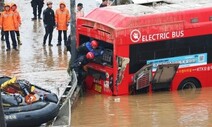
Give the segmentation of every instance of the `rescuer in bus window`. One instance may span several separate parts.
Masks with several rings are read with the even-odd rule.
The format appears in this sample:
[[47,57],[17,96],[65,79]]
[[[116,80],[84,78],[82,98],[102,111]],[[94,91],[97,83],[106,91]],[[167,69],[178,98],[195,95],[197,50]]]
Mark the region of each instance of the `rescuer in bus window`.
[[84,55],[85,55],[89,52],[91,52],[95,55],[93,56],[98,56],[103,54],[103,52],[102,48],[101,48],[96,40],[91,40],[93,41],[84,43],[78,47],[77,52],[77,57]]
[[87,72],[85,68],[86,68],[85,66],[91,61],[93,60],[95,56],[94,55],[92,52],[89,52],[85,55],[83,55],[79,57],[74,61],[73,66],[72,64],[70,69],[72,70],[73,68],[75,72],[76,72],[78,81],[78,85],[82,85],[83,82],[87,74]]
[[[77,58],[83,55],[85,55],[89,52],[95,53],[94,54],[95,56],[99,56],[103,54],[103,48],[99,46],[98,42],[96,40],[92,40],[90,43],[89,41],[84,43],[77,48]],[[71,38],[69,34],[68,39],[65,44],[66,46],[67,52],[68,50],[71,54]]]

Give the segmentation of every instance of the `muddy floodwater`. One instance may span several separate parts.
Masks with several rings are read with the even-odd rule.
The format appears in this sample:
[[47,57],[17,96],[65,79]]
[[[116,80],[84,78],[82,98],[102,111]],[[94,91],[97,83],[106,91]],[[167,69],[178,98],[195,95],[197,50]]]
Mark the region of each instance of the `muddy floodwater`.
[[[108,96],[91,93],[87,93],[79,99],[72,112],[72,127],[212,127],[212,88],[206,88],[202,89],[199,89],[195,91],[190,91],[158,92],[150,94],[146,94],[126,96]],[[13,77],[14,76],[19,78],[28,80],[32,83],[57,92],[66,84],[70,81],[69,77],[66,71],[70,55],[66,50],[63,42],[61,47],[57,47],[57,31],[55,30],[53,34],[53,42],[52,40],[53,47],[44,47],[42,46],[44,31],[43,23],[42,20],[31,21],[32,15],[32,10],[30,4],[30,0],[13,0],[19,7],[22,18],[22,24],[20,28],[22,44],[24,45],[18,46],[19,51],[13,50],[7,53],[5,46],[6,46],[4,41],[0,41],[0,76],[4,75]],[[89,7],[95,6],[95,2],[91,3],[90,0],[81,0],[86,3],[84,5],[85,10],[89,10]],[[53,8],[57,8],[59,1],[54,0]]]
[[189,91],[159,92],[150,94],[146,94],[126,96],[119,96],[115,97],[107,96],[96,94],[87,94],[86,96],[79,99],[77,105],[74,109],[72,113],[72,125],[75,127],[212,127],[212,88],[206,88],[204,89],[199,89],[195,91]]

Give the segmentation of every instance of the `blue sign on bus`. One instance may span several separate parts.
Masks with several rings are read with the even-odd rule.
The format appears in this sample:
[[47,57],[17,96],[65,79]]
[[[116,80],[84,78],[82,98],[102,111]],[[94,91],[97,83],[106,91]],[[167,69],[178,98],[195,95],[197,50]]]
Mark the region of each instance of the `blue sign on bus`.
[[160,59],[150,60],[147,61],[147,64],[153,64],[153,71],[155,71],[158,65],[165,64],[175,63],[179,63],[180,64],[179,68],[189,67],[203,65],[207,64],[207,53],[203,53],[201,54],[188,55],[184,56],[173,57]]

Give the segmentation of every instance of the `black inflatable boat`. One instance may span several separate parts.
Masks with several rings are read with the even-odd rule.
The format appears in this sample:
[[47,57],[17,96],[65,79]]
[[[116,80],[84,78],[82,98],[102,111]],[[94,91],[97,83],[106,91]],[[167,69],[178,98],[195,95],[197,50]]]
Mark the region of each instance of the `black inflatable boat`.
[[56,117],[59,111],[59,108],[58,99],[57,95],[48,90],[46,90],[37,86],[32,84],[25,80],[17,80],[16,78],[4,77],[0,77],[0,86],[3,104],[6,123],[8,127],[29,127],[38,126],[51,120],[55,117]]

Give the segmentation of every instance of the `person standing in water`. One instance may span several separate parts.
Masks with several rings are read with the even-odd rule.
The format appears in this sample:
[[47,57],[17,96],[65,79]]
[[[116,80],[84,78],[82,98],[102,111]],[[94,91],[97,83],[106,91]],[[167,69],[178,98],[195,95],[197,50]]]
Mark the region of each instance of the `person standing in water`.
[[20,35],[19,28],[21,24],[21,18],[20,14],[17,10],[17,5],[14,3],[12,3],[11,6],[11,10],[13,11],[18,24],[18,26],[15,30],[16,36],[17,36],[17,40],[19,45],[22,45],[20,38]]
[[45,29],[45,34],[43,40],[43,46],[47,45],[46,44],[47,37],[49,36],[48,45],[50,46],[54,46],[51,44],[52,38],[52,36],[55,25],[55,15],[53,10],[52,9],[52,4],[54,4],[50,1],[48,2],[47,3],[47,8],[44,10],[43,15],[43,21]]
[[15,37],[15,30],[16,30],[18,26],[17,19],[16,20],[15,15],[13,11],[11,11],[10,6],[9,4],[5,4],[4,7],[4,11],[1,16],[0,21],[1,25],[0,23],[0,28],[4,30],[6,43],[7,47],[6,51],[10,51],[11,50],[9,38],[9,34],[10,34],[12,41],[13,49],[17,51],[18,51],[17,47],[17,43]]

